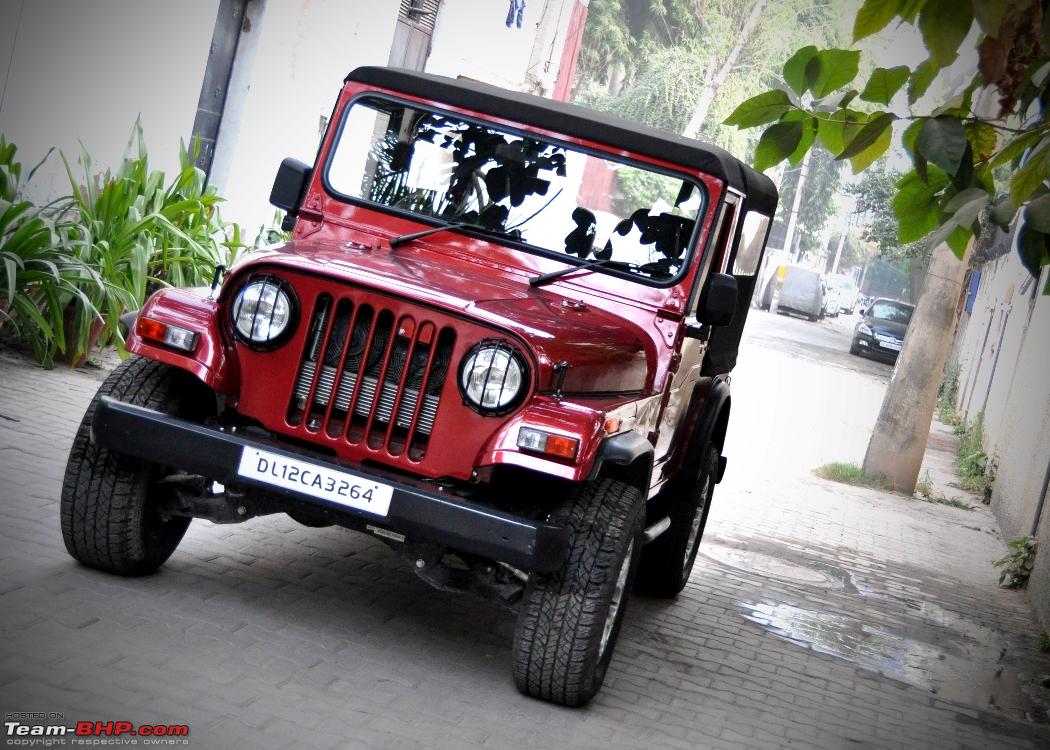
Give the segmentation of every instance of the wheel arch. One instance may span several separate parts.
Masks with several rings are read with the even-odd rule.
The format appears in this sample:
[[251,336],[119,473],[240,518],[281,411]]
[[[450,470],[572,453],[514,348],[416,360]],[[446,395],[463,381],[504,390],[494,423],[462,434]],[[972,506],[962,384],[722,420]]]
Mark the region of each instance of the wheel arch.
[[626,432],[606,438],[599,448],[588,479],[593,480],[605,477],[621,480],[639,489],[645,495],[649,490],[655,454],[652,444],[637,432]]

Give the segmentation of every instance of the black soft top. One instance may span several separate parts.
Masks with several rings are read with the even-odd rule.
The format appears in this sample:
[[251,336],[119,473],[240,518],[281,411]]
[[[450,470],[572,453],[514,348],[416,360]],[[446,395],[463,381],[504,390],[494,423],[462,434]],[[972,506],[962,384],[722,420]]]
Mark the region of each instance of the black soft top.
[[778,193],[772,181],[720,148],[598,111],[533,95],[506,90],[476,81],[462,80],[396,68],[366,66],[354,69],[345,80],[393,90],[485,114],[532,125],[570,136],[588,139],[617,148],[674,163],[721,179],[744,194],[747,208],[772,217],[777,205]]

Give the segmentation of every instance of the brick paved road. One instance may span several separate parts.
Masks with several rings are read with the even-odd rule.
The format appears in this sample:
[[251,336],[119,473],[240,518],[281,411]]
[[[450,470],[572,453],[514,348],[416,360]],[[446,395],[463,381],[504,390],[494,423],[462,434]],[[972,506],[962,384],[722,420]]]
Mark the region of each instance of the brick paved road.
[[[80,568],[65,554],[58,527],[57,491],[73,431],[101,375],[42,370],[0,355],[0,710],[66,712],[66,719],[190,723],[196,747],[598,747],[1047,747],[1050,743],[1041,680],[1050,671],[1023,593],[997,590],[992,565],[1004,548],[986,508],[968,511],[822,482],[808,473],[831,452],[850,460],[874,417],[882,384],[868,374],[850,373],[754,344],[744,349],[735,389],[730,471],[717,497],[697,567],[684,594],[672,604],[634,597],[604,691],[586,710],[568,710],[522,698],[508,675],[513,614],[470,598],[432,591],[377,541],[339,529],[305,529],[284,516],[260,518],[236,527],[194,521],[184,543],[157,576],[126,580]],[[775,430],[777,411],[814,418],[796,431]],[[821,373],[827,369],[842,387],[829,387]]]

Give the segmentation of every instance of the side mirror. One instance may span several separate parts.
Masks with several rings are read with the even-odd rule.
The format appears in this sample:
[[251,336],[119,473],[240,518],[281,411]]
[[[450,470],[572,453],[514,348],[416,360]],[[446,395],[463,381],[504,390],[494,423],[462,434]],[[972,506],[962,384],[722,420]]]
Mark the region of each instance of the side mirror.
[[729,325],[733,320],[736,310],[738,294],[737,281],[732,275],[720,273],[713,273],[707,281],[701,293],[696,314],[699,322],[713,326],[722,326]]
[[273,184],[270,196],[270,203],[274,206],[287,212],[282,227],[285,231],[290,230],[293,226],[312,174],[312,167],[292,158],[285,158],[281,163]]
[[858,313],[860,317],[864,317],[866,310],[864,307],[860,307]]

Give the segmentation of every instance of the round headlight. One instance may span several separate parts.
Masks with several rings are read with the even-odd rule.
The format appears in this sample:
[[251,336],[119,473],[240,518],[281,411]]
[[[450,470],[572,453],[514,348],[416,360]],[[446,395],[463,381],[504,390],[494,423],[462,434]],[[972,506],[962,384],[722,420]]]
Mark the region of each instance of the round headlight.
[[242,339],[251,344],[262,346],[275,345],[281,341],[286,333],[291,333],[295,310],[295,303],[289,289],[283,283],[273,279],[257,279],[245,284],[235,298],[231,310],[232,319],[235,330]]
[[518,403],[526,389],[526,368],[521,355],[507,344],[496,342],[482,342],[465,357],[460,369],[459,378],[462,393],[468,404],[483,414],[507,411]]

